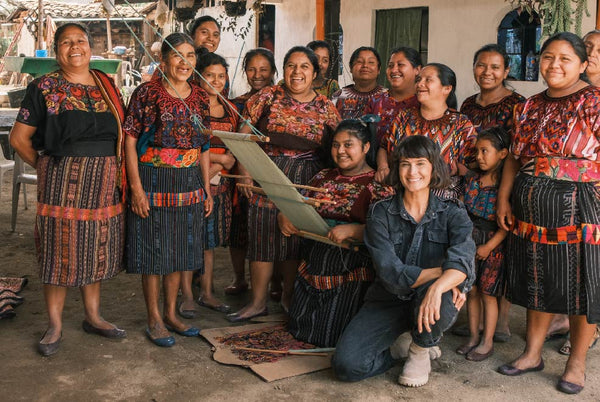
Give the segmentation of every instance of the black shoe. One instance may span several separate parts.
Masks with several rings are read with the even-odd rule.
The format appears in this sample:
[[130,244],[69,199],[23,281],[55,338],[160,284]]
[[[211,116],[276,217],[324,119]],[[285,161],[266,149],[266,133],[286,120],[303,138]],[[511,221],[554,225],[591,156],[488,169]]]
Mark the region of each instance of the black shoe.
[[126,331],[122,329],[116,327],[109,329],[104,329],[98,328],[94,326],[85,320],[82,323],[82,328],[86,333],[95,334],[111,339],[119,339],[126,338]]
[[568,394],[577,394],[581,392],[583,390],[584,386],[583,386],[576,384],[560,379],[557,385],[557,389],[562,392]]
[[268,315],[268,310],[265,306],[265,309],[260,312],[253,315],[248,316],[244,317],[239,315],[237,312],[229,314],[226,316],[227,320],[233,323],[242,322],[248,321],[255,317],[264,316]]
[[45,356],[45,357],[50,356],[58,352],[62,337],[62,331],[60,336],[55,342],[46,344],[41,343],[41,341],[45,336],[47,332],[46,331],[40,340],[40,343],[38,343],[38,348],[37,348],[40,355]]
[[544,362],[542,358],[537,366],[525,369],[519,369],[509,364],[504,364],[498,368],[498,373],[509,376],[518,376],[529,372],[542,371],[544,368]]

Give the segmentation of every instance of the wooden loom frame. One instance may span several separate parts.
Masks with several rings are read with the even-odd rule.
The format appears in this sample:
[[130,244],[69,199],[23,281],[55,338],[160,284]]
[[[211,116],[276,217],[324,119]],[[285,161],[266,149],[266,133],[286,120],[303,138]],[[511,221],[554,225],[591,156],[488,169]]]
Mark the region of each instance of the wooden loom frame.
[[325,221],[312,206],[306,203],[306,198],[301,195],[295,186],[256,143],[257,141],[268,142],[268,137],[215,130],[205,130],[220,138],[223,142],[250,174],[253,180],[259,183],[264,193],[291,222],[299,231],[299,236],[344,248],[350,248],[347,242],[340,244],[334,242],[327,238],[330,228]]

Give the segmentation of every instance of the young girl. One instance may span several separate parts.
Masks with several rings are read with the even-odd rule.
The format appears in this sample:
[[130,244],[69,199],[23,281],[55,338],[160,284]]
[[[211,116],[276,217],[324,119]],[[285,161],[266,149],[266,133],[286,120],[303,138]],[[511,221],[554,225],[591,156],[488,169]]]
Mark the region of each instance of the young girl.
[[[476,259],[476,282],[468,296],[468,312],[470,336],[468,342],[462,345],[455,351],[459,354],[466,355],[466,360],[477,361],[483,361],[493,354],[493,341],[498,315],[498,303],[497,298],[500,294],[503,275],[503,242],[508,233],[504,230],[498,228],[496,221],[496,199],[504,161],[508,154],[509,137],[506,131],[500,125],[483,131],[478,135],[476,145],[476,158],[481,174],[467,174],[464,201],[466,208],[473,223],[473,238],[477,246]],[[482,304],[484,311],[483,336],[479,335],[480,319],[480,311]]]

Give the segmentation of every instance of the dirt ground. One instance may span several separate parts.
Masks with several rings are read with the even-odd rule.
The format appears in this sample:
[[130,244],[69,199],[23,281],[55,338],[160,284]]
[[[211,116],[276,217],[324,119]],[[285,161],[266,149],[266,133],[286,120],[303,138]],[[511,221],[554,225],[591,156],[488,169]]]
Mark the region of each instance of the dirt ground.
[[[21,294],[27,301],[16,309],[17,317],[0,321],[0,399],[4,401],[30,400],[51,401],[88,401],[115,400],[168,401],[193,400],[302,401],[325,400],[348,401],[436,400],[467,401],[475,400],[498,401],[539,401],[575,399],[554,390],[567,358],[556,352],[562,340],[548,342],[544,351],[545,371],[514,378],[506,377],[494,372],[498,366],[516,357],[524,346],[524,309],[514,306],[511,316],[512,342],[496,345],[494,356],[481,363],[470,362],[453,352],[463,339],[449,334],[442,341],[443,356],[433,363],[433,371],[426,386],[416,389],[405,388],[396,384],[401,367],[397,366],[384,374],[358,383],[343,383],[335,379],[331,369],[269,383],[264,382],[249,370],[241,367],[221,365],[212,360],[210,345],[201,338],[185,338],[176,336],[176,346],[165,349],[154,346],[144,336],[145,310],[139,277],[123,273],[103,285],[102,309],[104,317],[128,331],[127,340],[113,341],[84,333],[80,327],[83,316],[79,291],[74,289],[69,291],[64,313],[63,341],[59,353],[48,358],[41,358],[36,351],[36,344],[45,329],[46,317],[40,281],[38,277],[33,237],[35,189],[29,185],[29,208],[26,212],[21,201],[16,232],[10,232],[10,195],[8,175],[0,202],[0,276],[28,276],[29,283]],[[249,296],[225,297],[222,290],[232,277],[228,253],[218,249],[215,270],[217,294],[236,309],[244,305]],[[600,347],[589,353],[586,388],[576,399],[584,401],[600,401]],[[221,314],[201,307],[200,318],[188,321],[202,329],[230,325]],[[279,312],[280,308],[274,303],[269,306],[271,312]],[[458,323],[464,322],[466,318],[463,311]]]

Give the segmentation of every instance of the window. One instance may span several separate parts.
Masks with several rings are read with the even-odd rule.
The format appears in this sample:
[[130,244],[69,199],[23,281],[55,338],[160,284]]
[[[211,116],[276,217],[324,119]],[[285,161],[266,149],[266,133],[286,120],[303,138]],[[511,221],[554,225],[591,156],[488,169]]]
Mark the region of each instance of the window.
[[410,8],[383,10],[376,10],[376,17],[375,47],[380,54],[382,65],[381,71],[378,82],[388,86],[386,75],[386,67],[391,50],[400,46],[408,46],[413,48],[420,52],[423,63],[427,63],[428,49],[428,7],[416,7]]
[[258,46],[266,48],[274,52],[275,34],[275,16],[276,10],[274,5],[263,5],[263,12],[259,16],[259,25]]
[[541,26],[539,17],[536,13],[532,16],[528,13],[519,9],[515,9],[508,13],[502,20],[498,29],[498,45],[504,48],[510,59],[510,72],[508,78],[520,81],[538,81],[538,66],[540,46]]

